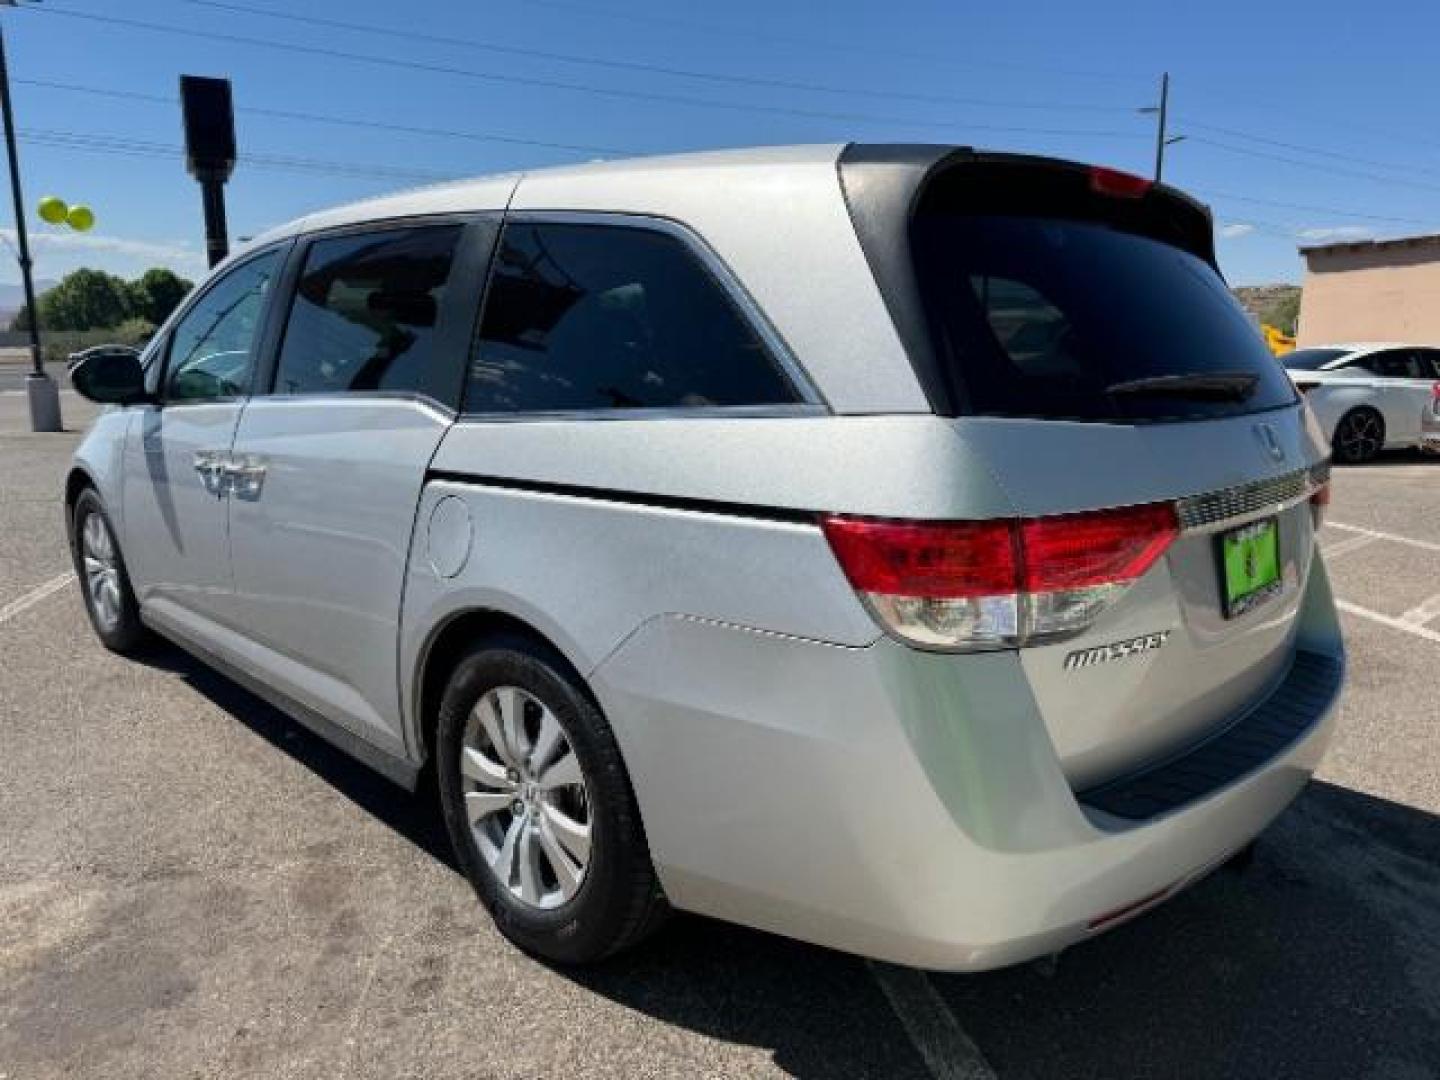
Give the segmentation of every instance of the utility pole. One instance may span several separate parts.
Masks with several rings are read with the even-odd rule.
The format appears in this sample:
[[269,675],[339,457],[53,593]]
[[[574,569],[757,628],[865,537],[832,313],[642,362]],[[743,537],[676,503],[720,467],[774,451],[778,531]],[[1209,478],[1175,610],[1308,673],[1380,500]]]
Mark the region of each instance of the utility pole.
[[[0,26],[0,110],[3,114],[4,131],[14,205],[19,261],[29,319],[29,329],[33,371],[25,378],[32,428],[36,432],[61,431],[62,425],[58,389],[54,381],[44,370],[39,330],[39,312],[35,296],[15,133],[8,67],[5,54],[3,26]],[[0,0],[0,6],[16,6],[16,0]]]
[[1162,74],[1159,101],[1158,105],[1141,107],[1138,112],[1145,115],[1155,115],[1157,119],[1154,174],[1154,183],[1162,182],[1165,148],[1185,140],[1185,135],[1167,135],[1169,83],[1169,76],[1167,72]]
[[1162,76],[1157,121],[1156,156],[1154,174],[1154,179],[1157,184],[1162,181],[1165,148],[1167,144],[1166,139],[1169,81],[1169,75],[1166,71]]

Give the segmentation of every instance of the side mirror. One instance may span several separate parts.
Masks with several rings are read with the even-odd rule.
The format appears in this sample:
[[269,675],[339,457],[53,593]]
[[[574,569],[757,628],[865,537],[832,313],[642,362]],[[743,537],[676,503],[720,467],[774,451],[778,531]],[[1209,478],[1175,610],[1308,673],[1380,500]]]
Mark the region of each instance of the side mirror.
[[151,399],[144,386],[144,372],[137,353],[117,351],[96,351],[82,357],[71,367],[70,376],[74,389],[84,397],[97,403],[122,405],[142,403]]

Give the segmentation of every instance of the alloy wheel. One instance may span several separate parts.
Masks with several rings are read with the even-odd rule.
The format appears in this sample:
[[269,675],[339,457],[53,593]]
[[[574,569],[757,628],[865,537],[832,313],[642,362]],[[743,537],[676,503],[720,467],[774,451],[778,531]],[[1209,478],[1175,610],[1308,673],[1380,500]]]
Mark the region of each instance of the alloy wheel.
[[87,592],[95,618],[105,632],[111,632],[119,626],[122,608],[120,574],[113,539],[105,522],[99,513],[91,513],[85,518],[81,532],[82,559]]
[[1379,418],[1371,412],[1356,412],[1347,417],[1337,433],[1336,440],[1346,458],[1353,461],[1361,461],[1366,460],[1378,453],[1381,448],[1383,437]]
[[473,839],[492,873],[516,900],[539,909],[553,909],[573,898],[583,882],[591,856],[591,800],[578,759],[554,712],[529,692],[514,686],[502,686],[484,693],[467,718],[460,763],[465,809]]

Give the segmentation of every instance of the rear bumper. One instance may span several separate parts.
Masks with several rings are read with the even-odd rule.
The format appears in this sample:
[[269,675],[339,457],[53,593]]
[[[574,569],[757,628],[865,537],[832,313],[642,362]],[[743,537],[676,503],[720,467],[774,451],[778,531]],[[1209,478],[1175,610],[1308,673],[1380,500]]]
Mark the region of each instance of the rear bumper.
[[[1299,794],[1324,753],[1336,715],[1342,652],[1328,581],[1317,558],[1296,628],[1296,648],[1331,673],[1323,690],[1303,667],[1235,729],[1228,766],[1196,758],[1212,780],[1160,807],[1112,802],[1118,784],[1077,797],[1066,779],[1016,653],[955,657],[915,652],[884,639],[866,648],[838,647],[685,617],[656,618],[639,630],[591,678],[626,754],[658,872],[675,906],[885,960],[938,970],[986,970],[1058,951],[1153,905],[1198,878],[1262,831]],[[1277,701],[1288,702],[1292,726],[1246,756],[1238,750],[1274,724]],[[1158,791],[1176,781],[1153,770],[1129,782]]]

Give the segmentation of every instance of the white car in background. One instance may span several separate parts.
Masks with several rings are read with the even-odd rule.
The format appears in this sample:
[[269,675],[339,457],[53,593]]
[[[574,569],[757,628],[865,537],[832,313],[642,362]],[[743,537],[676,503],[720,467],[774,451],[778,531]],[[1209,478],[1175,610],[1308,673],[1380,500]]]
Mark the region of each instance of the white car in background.
[[1426,416],[1434,413],[1440,397],[1440,347],[1397,343],[1354,343],[1299,349],[1280,358],[1331,441],[1336,462],[1357,463],[1371,460],[1384,449],[1411,448],[1424,444]]

